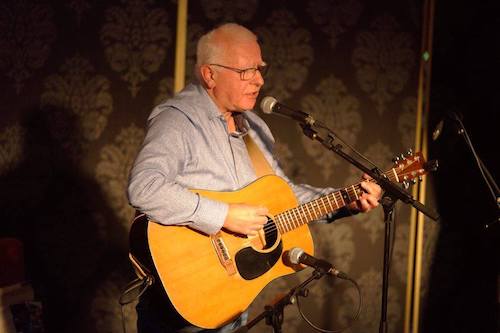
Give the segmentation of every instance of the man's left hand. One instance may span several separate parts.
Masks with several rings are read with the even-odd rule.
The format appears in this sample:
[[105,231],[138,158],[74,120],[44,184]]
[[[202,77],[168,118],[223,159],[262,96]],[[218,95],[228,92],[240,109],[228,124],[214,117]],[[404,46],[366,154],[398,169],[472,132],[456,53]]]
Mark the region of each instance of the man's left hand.
[[348,207],[350,211],[355,212],[367,212],[379,206],[379,200],[382,195],[382,191],[381,187],[377,184],[373,182],[369,182],[370,178],[366,173],[362,177],[364,181],[361,182],[361,186],[363,190],[363,192],[359,199],[355,201],[350,203]]

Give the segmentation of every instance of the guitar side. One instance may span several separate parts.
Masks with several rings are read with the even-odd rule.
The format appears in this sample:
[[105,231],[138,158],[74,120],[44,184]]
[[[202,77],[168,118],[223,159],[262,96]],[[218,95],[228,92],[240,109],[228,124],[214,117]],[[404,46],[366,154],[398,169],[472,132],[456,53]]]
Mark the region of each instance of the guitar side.
[[[286,267],[282,257],[284,252],[297,245],[309,253],[313,253],[313,242],[308,226],[304,225],[282,235],[278,233],[276,242],[272,244],[265,244],[263,237],[246,238],[222,230],[217,236],[209,236],[185,226],[167,226],[156,223],[148,223],[146,241],[155,271],[176,311],[186,320],[194,325],[206,328],[215,328],[224,325],[245,311],[258,294],[268,283],[277,278],[295,272],[299,267]],[[271,216],[297,206],[296,198],[287,183],[279,177],[270,174],[259,179],[236,192],[193,191],[203,196],[228,203],[242,203],[267,206]],[[227,256],[221,255],[219,243]]]

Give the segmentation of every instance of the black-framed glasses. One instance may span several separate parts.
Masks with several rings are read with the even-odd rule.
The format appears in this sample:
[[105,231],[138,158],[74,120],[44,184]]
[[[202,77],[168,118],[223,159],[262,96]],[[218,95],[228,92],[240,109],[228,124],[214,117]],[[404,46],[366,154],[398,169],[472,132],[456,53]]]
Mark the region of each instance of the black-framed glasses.
[[259,71],[262,77],[266,77],[264,76],[268,73],[269,65],[265,64],[266,65],[260,65],[256,67],[243,69],[236,68],[218,64],[208,64],[211,66],[216,66],[224,68],[235,72],[240,74],[240,78],[241,80],[246,81],[253,79],[255,76],[257,71]]

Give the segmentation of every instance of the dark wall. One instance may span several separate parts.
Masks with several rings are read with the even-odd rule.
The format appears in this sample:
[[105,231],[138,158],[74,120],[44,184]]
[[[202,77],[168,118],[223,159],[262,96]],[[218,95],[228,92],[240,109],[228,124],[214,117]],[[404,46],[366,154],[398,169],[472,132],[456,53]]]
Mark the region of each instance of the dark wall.
[[499,71],[500,45],[495,37],[500,31],[500,21],[497,14],[499,5],[492,1],[473,4],[463,2],[437,1],[435,24],[434,57],[432,76],[431,111],[431,124],[437,124],[441,119],[445,118],[442,134],[430,146],[430,155],[440,160],[440,167],[434,178],[438,204],[442,217],[441,228],[431,273],[428,302],[423,317],[422,332],[494,332],[498,330],[499,300],[498,282],[499,272],[499,245],[500,223],[493,223],[499,217],[498,208],[483,179],[475,160],[462,135],[457,134],[459,127],[449,114],[454,112],[461,118],[478,156],[497,181],[499,176],[498,141],[499,137],[498,94],[496,80]]

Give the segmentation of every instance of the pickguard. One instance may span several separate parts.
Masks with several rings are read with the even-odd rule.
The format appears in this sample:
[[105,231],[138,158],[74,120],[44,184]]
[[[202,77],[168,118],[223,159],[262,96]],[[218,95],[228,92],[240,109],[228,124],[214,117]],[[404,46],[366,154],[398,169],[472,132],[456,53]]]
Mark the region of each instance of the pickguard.
[[275,247],[272,251],[266,252],[261,252],[257,251],[251,247],[246,247],[237,252],[235,256],[236,265],[241,277],[247,280],[252,280],[264,274],[273,267],[280,258],[282,253],[282,242],[279,238],[279,244],[275,245],[278,239],[278,234],[277,229],[273,221],[269,217],[264,229],[267,230],[265,234],[266,245],[264,249]]

